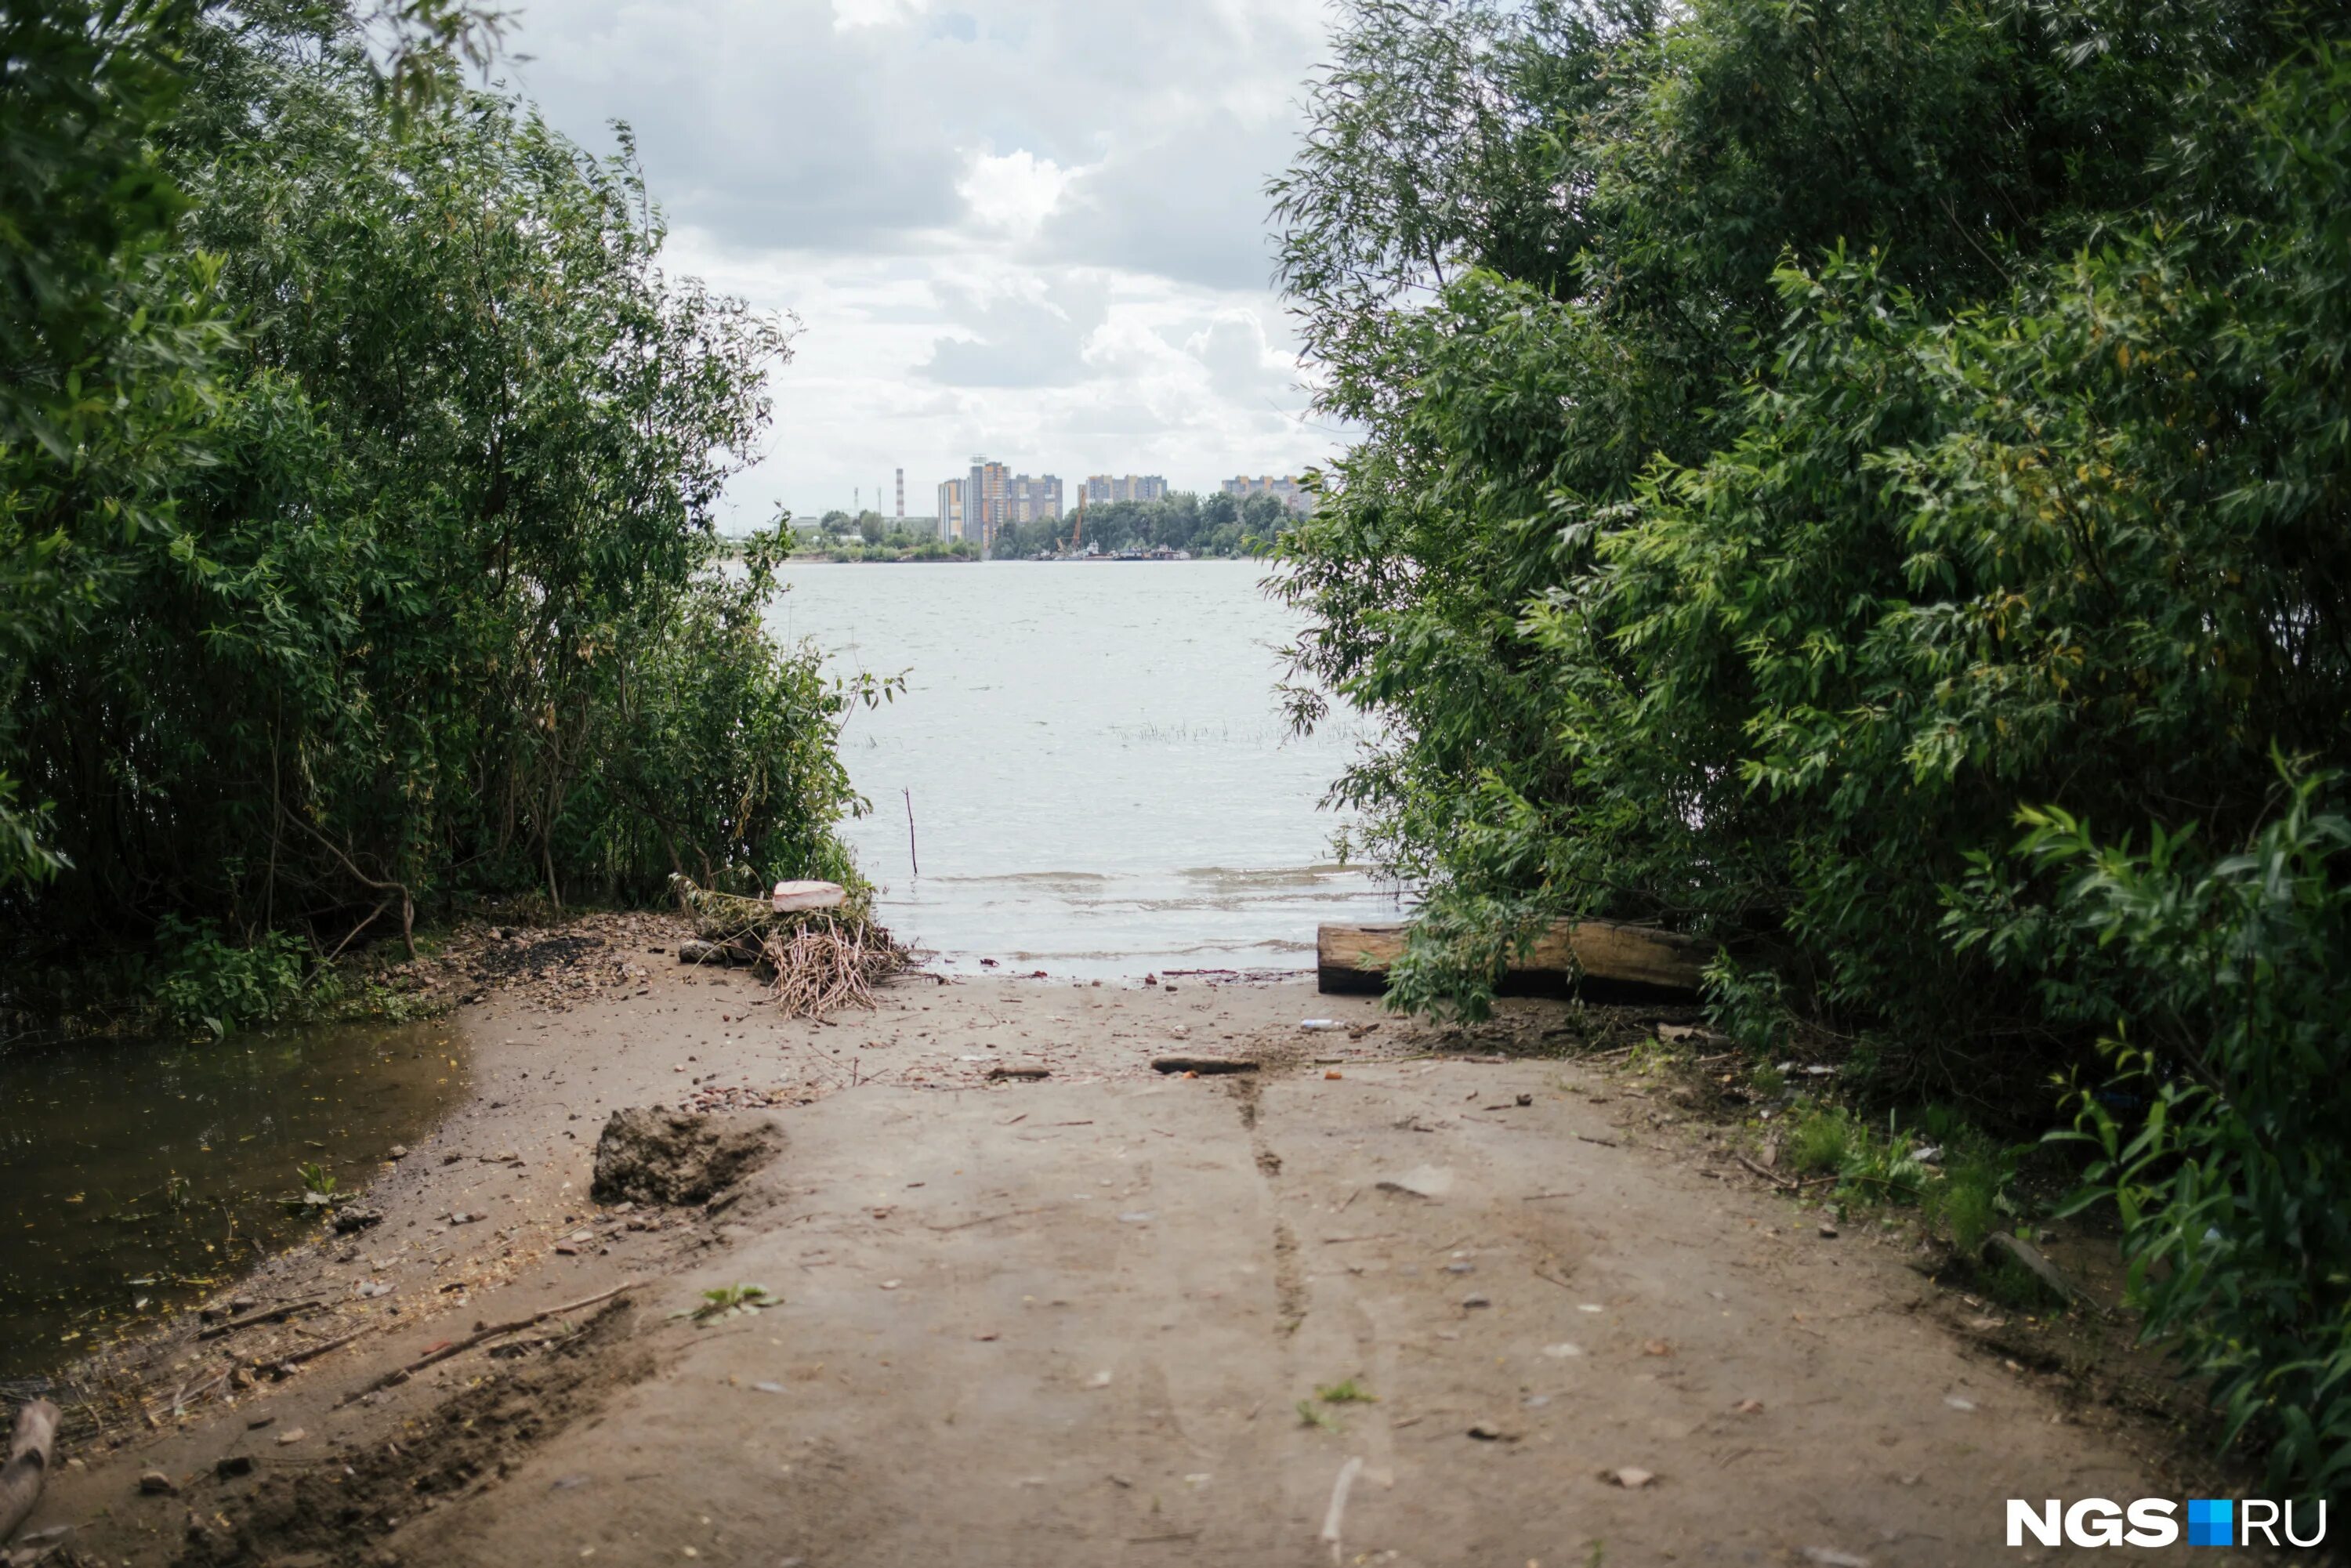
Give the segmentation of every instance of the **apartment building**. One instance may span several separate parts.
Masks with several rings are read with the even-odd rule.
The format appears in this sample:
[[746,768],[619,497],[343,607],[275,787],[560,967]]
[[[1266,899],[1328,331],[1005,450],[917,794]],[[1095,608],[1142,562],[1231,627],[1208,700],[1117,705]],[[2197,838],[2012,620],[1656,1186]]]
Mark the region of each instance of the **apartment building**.
[[1276,496],[1293,515],[1310,515],[1314,508],[1315,495],[1301,486],[1294,476],[1243,476],[1222,481],[1220,489],[1238,500],[1262,494]]
[[1057,520],[1062,515],[1062,482],[1058,476],[1050,475],[1035,476],[1019,475],[1014,476],[1009,487],[1008,508],[1011,521],[1018,523]]
[[937,486],[937,538],[943,542],[964,538],[965,517],[964,499],[966,481],[962,479],[949,479]]
[[981,547],[984,554],[1009,518],[1012,476],[1007,465],[975,455],[964,482],[964,529],[962,538]]
[[1119,501],[1150,502],[1164,499],[1168,492],[1167,482],[1162,475],[1095,475],[1086,478],[1083,493],[1089,504],[1099,505]]

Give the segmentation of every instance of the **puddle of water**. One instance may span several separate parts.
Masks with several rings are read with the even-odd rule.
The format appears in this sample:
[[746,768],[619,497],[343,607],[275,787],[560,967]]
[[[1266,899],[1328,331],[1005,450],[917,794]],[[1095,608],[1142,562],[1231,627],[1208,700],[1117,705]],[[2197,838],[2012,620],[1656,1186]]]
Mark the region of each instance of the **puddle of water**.
[[52,1371],[141,1321],[233,1283],[262,1258],[318,1228],[319,1220],[289,1214],[278,1199],[301,1188],[298,1166],[317,1161],[347,1190],[363,1187],[392,1145],[416,1142],[466,1085],[469,1055],[448,1023],[394,1026],[344,1026],[255,1033],[208,1045],[139,1040],[89,1042],[0,1055],[0,1378]]

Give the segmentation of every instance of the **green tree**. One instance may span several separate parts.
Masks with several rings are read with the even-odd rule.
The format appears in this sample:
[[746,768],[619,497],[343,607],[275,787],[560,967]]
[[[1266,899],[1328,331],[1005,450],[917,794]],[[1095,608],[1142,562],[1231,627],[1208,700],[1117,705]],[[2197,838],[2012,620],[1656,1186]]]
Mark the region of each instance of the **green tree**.
[[[2115,921],[2084,940],[2100,896],[2012,846],[2020,810],[2176,845],[2193,825],[2218,859],[2158,867],[2188,888],[2216,885],[2275,814],[2274,750],[2330,776],[2351,758],[2351,417],[2340,367],[2351,350],[2351,130],[2340,12],[2199,0],[2155,7],[1872,0],[1827,7],[1708,0],[1677,10],[1378,0],[1350,9],[1295,167],[1277,184],[1284,279],[1325,377],[1324,411],[1364,431],[1285,543],[1281,591],[1307,612],[1295,716],[1311,725],[1329,692],[1376,716],[1386,740],[1336,784],[1364,823],[1353,847],[1429,895],[1395,988],[1402,1004],[1480,1009],[1508,951],[1549,918],[1593,914],[1669,924],[1724,940],[1711,990],[1719,1019],[1760,1045],[1801,1024],[1850,1040],[1882,1087],[1960,1089],[2016,1114],[2048,1113],[2051,1069],[2095,1066],[2099,1040],[2143,1040],[2164,995],[2144,982],[2179,941],[2176,925]],[[2231,1343],[2246,1418],[2282,1437],[2299,1401],[2311,1433],[2278,1450],[2304,1479],[2336,1474],[2350,1426],[2339,1244],[2277,1207],[2344,1199],[2329,1177],[2283,1201],[2253,1164],[2351,1170],[2351,1144],[2303,1118],[2281,1149],[2253,1132],[2322,1061],[2294,1050],[2270,1013],[2184,1115],[2246,1242],[2178,1314],[2206,1372]],[[2314,852],[2294,861],[2307,885],[2262,917],[2280,955],[2324,947],[2342,862]],[[2207,996],[2155,1071],[2177,1072],[2196,1033],[2242,1022],[2243,988]],[[2178,1191],[2126,1208],[2137,1248],[2203,1211]],[[2325,1033],[2351,1024],[2322,987],[2300,988]]]
[[825,687],[811,653],[776,648],[757,627],[773,546],[756,547],[747,579],[723,573],[710,509],[767,423],[764,375],[788,350],[788,326],[659,270],[662,228],[631,155],[591,160],[515,101],[489,93],[407,93],[348,21],[297,8],[113,7],[111,60],[148,61],[147,87],[66,95],[78,111],[9,96],[1,112],[103,162],[89,188],[148,194],[41,265],[74,280],[103,332],[39,317],[58,288],[27,283],[8,328],[50,371],[10,385],[0,541],[10,592],[0,769],[46,814],[11,818],[16,886],[0,891],[0,919],[17,946],[101,934],[141,941],[169,916],[247,934],[274,925],[336,932],[437,896],[538,886],[550,896],[647,897],[673,868],[723,881],[845,866],[829,825],[852,800],[831,745],[845,695]]

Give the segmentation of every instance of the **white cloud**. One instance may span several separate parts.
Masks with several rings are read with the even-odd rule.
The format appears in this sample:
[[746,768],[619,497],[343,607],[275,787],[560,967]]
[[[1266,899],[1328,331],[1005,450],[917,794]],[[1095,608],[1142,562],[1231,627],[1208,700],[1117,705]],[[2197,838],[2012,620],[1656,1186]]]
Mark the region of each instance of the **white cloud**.
[[1271,294],[1263,181],[1291,155],[1301,84],[1322,52],[1325,0],[545,0],[524,12],[512,76],[569,134],[597,152],[610,149],[609,120],[633,124],[652,189],[674,222],[668,267],[802,321],[793,361],[772,382],[777,415],[768,460],[733,486],[734,520],[758,521],[778,499],[801,513],[848,504],[852,486],[871,496],[905,466],[911,510],[927,512],[935,485],[983,450],[1029,472],[1161,471],[1177,485],[1201,488],[1233,472],[1290,472],[1329,455],[1339,437],[1305,423],[1289,325]]
[[976,153],[957,187],[971,223],[1022,240],[1034,236],[1059,205],[1074,173],[1024,149],[1004,155]]
[[927,8],[925,0],[832,0],[833,27],[838,31],[899,25],[921,15]]

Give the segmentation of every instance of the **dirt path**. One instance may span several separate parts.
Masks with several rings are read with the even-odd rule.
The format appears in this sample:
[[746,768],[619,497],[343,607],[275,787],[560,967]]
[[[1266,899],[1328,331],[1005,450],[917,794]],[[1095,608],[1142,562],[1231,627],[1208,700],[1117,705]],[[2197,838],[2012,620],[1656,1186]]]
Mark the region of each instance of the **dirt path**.
[[[342,1322],[379,1333],[61,1477],[30,1529],[69,1523],[84,1561],[402,1564],[1088,1564],[1970,1563],[2025,1557],[2001,1544],[2006,1497],[2175,1495],[2116,1432],[2076,1423],[2043,1383],[1949,1332],[1952,1304],[1887,1241],[1819,1235],[1814,1216],[1773,1195],[1705,1177],[1684,1145],[1618,1124],[1633,1105],[1589,1070],[1552,1061],[1426,1059],[1394,1023],[1361,1039],[1299,1032],[1301,1016],[1373,1021],[1371,1004],[1315,998],[1306,984],[1079,988],[1053,980],[893,988],[883,1013],[827,1028],[761,1020],[747,980],[660,975],[644,994],[538,1019],[494,1005],[476,1023],[477,1103],[377,1186],[381,1227],[285,1263],[255,1294],[337,1291]],[[786,1148],[718,1215],[599,1214],[585,1201],[593,1131],[617,1104],[810,1094],[830,1081],[842,1089],[775,1112]],[[336,1405],[377,1373],[466,1330],[632,1280],[643,1282],[576,1335],[525,1335],[508,1358],[472,1353],[363,1403]],[[1146,1061],[1168,1050],[1271,1055],[1258,1075],[1165,1079]],[[705,1326],[673,1318],[705,1289],[766,1285],[783,1304]],[[1006,1059],[1050,1067],[1043,1082],[987,1082]],[[206,1352],[185,1339],[162,1347],[194,1367]],[[149,1469],[178,1492],[138,1494]],[[1318,1399],[1350,1381],[1368,1400]]]

